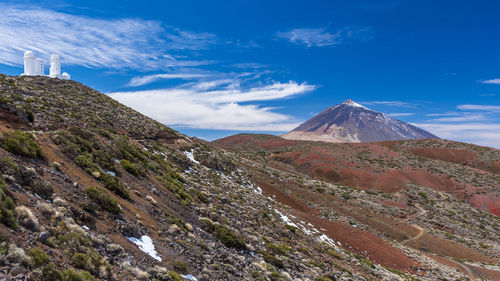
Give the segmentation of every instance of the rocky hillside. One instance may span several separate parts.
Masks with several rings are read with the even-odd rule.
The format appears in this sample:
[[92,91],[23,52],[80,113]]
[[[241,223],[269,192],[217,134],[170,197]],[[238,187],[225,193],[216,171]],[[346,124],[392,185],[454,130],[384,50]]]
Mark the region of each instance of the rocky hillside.
[[[348,221],[339,208],[367,208],[362,202],[374,202],[372,215],[381,220],[392,216],[396,209],[383,207],[379,201],[389,200],[398,204],[397,199],[334,184],[288,169],[275,169],[265,151],[255,153],[253,160],[242,152],[233,153],[186,137],[78,83],[42,77],[0,77],[0,280],[324,280],[461,280],[480,275],[492,279],[498,270],[497,244],[498,222],[483,212],[471,208],[451,195],[447,200],[421,186],[418,191],[427,193],[425,200],[418,193],[405,212],[409,221],[400,224],[418,223],[430,231],[434,222],[447,224],[450,217],[464,223],[452,236],[464,254],[454,259],[434,254],[433,247],[424,254],[417,244],[417,229],[410,227],[395,238],[363,221],[367,213],[360,212],[356,220]],[[284,188],[285,184],[305,196],[316,189],[324,190],[317,199],[306,201]],[[413,209],[428,201],[435,202],[432,218]],[[456,216],[442,216],[451,208],[456,212]],[[434,236],[444,236],[447,230],[442,230]],[[473,222],[473,233],[465,226]],[[324,205],[324,198],[336,204]],[[473,234],[461,243],[468,231]],[[348,191],[352,199],[344,199]]]
[[[373,249],[376,239],[368,236],[374,234],[388,240],[399,249],[416,251],[417,255],[453,266],[473,280],[489,279],[496,280],[500,277],[500,268],[487,265],[497,264],[500,252],[499,238],[500,176],[496,169],[500,155],[499,150],[445,140],[419,140],[353,144],[349,143],[338,144],[288,140],[268,135],[240,134],[215,141],[211,145],[235,152],[245,160],[246,170],[253,172],[252,180],[260,186],[265,194],[290,207],[295,217],[319,226],[343,245],[348,245],[356,253],[367,253],[373,259],[394,255],[382,250]],[[356,238],[351,237],[356,232]]]
[[286,139],[332,142],[372,142],[392,140],[425,139],[429,138],[436,139],[436,136],[424,130],[407,123],[392,118],[382,113],[371,110],[351,100],[344,101],[344,103],[328,108],[302,124],[287,134],[281,136]]

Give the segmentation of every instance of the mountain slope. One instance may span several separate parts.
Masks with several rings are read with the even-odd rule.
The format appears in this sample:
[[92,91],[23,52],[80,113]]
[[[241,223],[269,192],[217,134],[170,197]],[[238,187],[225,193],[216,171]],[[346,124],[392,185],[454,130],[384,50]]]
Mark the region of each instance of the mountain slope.
[[[494,247],[479,251],[446,242],[442,253],[473,261],[473,264],[456,264],[443,257],[422,255],[419,247],[429,247],[426,233],[417,239],[417,229],[405,224],[396,240],[378,228],[356,222],[376,213],[378,219],[389,219],[381,214],[384,208],[355,212],[353,202],[343,200],[338,186],[293,171],[287,172],[268,166],[257,157],[252,160],[189,138],[134,111],[79,83],[42,77],[10,77],[0,76],[0,279],[21,280],[341,280],[407,280],[413,278],[424,280],[454,280],[471,276],[464,268],[494,276],[498,260],[490,254],[498,248],[490,239],[491,223],[483,222],[489,217],[479,211],[466,209],[477,219],[472,225],[481,225],[486,238],[478,238],[475,231],[468,241]],[[355,224],[324,215],[345,207],[352,213],[359,213]],[[299,188],[305,197],[315,194],[310,192],[322,186],[332,195],[311,197],[312,201],[304,201],[288,188]],[[362,200],[371,200],[376,204],[383,199],[342,186]],[[433,200],[444,212],[450,210],[429,191],[428,200]],[[463,204],[450,201],[458,216],[462,215]],[[268,137],[264,144],[274,146],[274,141]],[[463,238],[461,226],[456,239]],[[414,210],[410,208],[405,214],[411,215]],[[423,220],[424,215],[418,215],[416,219]],[[332,206],[323,205],[326,199]],[[466,224],[473,218],[464,218]],[[413,237],[415,241],[403,242]]]
[[[344,233],[341,226],[330,225],[342,222],[396,242],[398,249],[402,245],[416,250],[415,254],[454,266],[473,280],[497,280],[500,276],[500,267],[486,269],[477,266],[479,262],[484,262],[491,257],[496,265],[500,255],[498,242],[500,195],[499,190],[500,180],[496,168],[500,159],[500,150],[439,139],[396,141],[373,143],[332,143],[288,140],[269,135],[240,134],[214,141],[211,145],[235,152],[246,161],[247,170],[253,172],[252,180],[260,186],[265,194],[292,208],[295,216],[320,226],[323,218],[331,224],[321,225],[324,229],[332,231],[332,236],[343,244],[366,252],[374,259],[378,254],[360,237],[355,243],[350,239],[355,232]],[[456,260],[470,260],[465,263],[456,263]]]
[[422,139],[427,138],[437,138],[436,136],[426,131],[404,122],[392,118],[382,113],[371,110],[350,100],[348,100],[343,103],[329,108],[325,110],[286,134],[281,136],[286,139],[307,140],[333,142],[373,142],[391,140]]
[[[246,169],[246,160],[233,153],[196,142],[138,113],[79,83],[42,77],[11,77],[0,75],[0,279],[23,280],[344,280],[402,279],[406,276],[419,276],[424,269],[429,271],[421,278],[429,280],[444,278],[455,279],[465,276],[450,267],[437,263],[424,263],[368,230],[357,230],[347,224],[331,222],[317,218],[309,223],[308,218],[294,214],[294,210],[267,197],[252,179],[253,171]],[[366,244],[352,240],[342,243],[350,231],[356,231]],[[342,230],[342,235],[337,237],[334,229]]]

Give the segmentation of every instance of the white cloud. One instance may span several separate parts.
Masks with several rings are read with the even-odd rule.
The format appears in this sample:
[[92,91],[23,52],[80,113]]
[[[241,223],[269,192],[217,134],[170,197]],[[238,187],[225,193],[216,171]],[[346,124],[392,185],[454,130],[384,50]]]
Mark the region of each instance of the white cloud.
[[132,78],[130,82],[126,85],[130,86],[134,86],[133,87],[145,85],[163,79],[192,79],[204,77],[208,76],[205,74],[200,74],[178,73],[164,73],[162,74],[156,74],[152,75],[140,76]]
[[438,118],[430,120],[430,121],[435,122],[461,122],[476,121],[485,120],[485,116],[481,114],[466,114],[461,116],[447,117]]
[[494,79],[484,80],[480,81],[480,83],[485,84],[500,84],[500,78],[496,78],[498,79]]
[[500,124],[496,123],[461,123],[455,124],[436,122],[423,122],[421,123],[412,123],[416,126],[429,131],[434,134],[438,135],[439,137],[449,139],[465,142],[488,146],[496,148],[500,148]]
[[33,50],[38,56],[46,58],[52,53],[59,54],[63,63],[67,65],[79,65],[91,68],[119,68],[149,70],[165,69],[170,66],[189,66],[206,64],[206,61],[199,61],[181,60],[171,53],[181,50],[198,50],[207,48],[218,40],[215,35],[207,33],[194,33],[163,25],[157,21],[149,21],[138,19],[97,19],[53,11],[48,9],[16,6],[8,6],[0,3],[1,16],[0,25],[0,64],[16,66],[21,65],[23,52],[27,50]]
[[492,111],[500,111],[500,106],[490,105],[479,105],[467,104],[463,104],[465,105],[461,105],[457,106],[458,109],[465,110],[475,110]]
[[365,101],[367,102],[362,102],[362,104],[369,105],[380,105],[387,106],[400,107],[411,108],[415,107],[415,105],[407,102],[399,101]]
[[500,125],[498,113],[500,110],[500,106],[488,105],[474,105],[466,104],[457,106],[457,108],[464,111],[427,114],[427,116],[441,117],[413,124],[417,126],[430,131],[440,137],[460,141],[500,148]]
[[276,83],[264,86],[245,89],[237,88],[228,88],[206,91],[195,87],[163,89],[157,90],[109,93],[111,97],[122,103],[135,109],[142,113],[170,126],[181,126],[193,128],[232,130],[273,131],[288,131],[299,125],[292,117],[280,113],[274,112],[274,108],[264,107],[254,104],[248,104],[249,102],[277,100],[294,96],[309,92],[315,89],[315,86],[304,83],[298,83],[291,81],[287,83]]
[[292,43],[309,47],[321,47],[337,45],[348,39],[364,40],[369,39],[373,36],[372,28],[364,28],[344,27],[334,32],[330,32],[325,28],[297,28],[282,32],[277,32],[277,37],[289,40]]
[[339,44],[342,40],[340,32],[332,33],[328,32],[323,28],[297,28],[289,31],[283,32],[278,32],[277,36],[281,38],[287,39],[291,42],[297,44],[302,44],[308,47],[314,46],[319,47],[334,45]]
[[386,115],[393,117],[408,116],[412,116],[416,114],[414,113],[390,113]]

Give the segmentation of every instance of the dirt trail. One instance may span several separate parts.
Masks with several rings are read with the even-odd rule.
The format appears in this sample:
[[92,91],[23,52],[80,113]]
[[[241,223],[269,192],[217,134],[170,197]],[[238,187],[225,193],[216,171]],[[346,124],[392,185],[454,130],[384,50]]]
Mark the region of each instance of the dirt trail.
[[412,227],[416,228],[419,231],[417,235],[411,238],[405,240],[400,243],[404,245],[405,245],[410,242],[418,239],[425,233],[425,229],[415,224],[412,224]]
[[474,273],[473,273],[469,267],[461,263],[450,259],[450,261],[454,263],[460,267],[464,270],[466,275],[473,281],[474,281],[481,280],[476,278]]
[[[416,240],[423,236],[426,232],[425,229],[416,224],[412,224],[411,226],[416,229],[418,230],[418,231],[417,235],[411,238],[405,240],[400,243],[404,245],[405,245],[408,243]],[[415,207],[419,209],[419,212],[412,218],[416,218],[424,216],[427,214],[427,211],[417,204],[415,204]]]

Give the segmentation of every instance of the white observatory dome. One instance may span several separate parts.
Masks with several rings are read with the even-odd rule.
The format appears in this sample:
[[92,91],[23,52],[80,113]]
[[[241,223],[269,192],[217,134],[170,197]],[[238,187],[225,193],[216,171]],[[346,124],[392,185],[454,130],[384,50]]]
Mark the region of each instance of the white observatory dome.
[[34,57],[34,53],[31,51],[27,51],[24,53],[24,57],[27,58]]
[[70,76],[67,72],[63,72],[61,76],[62,79],[66,80],[70,80],[71,77]]

